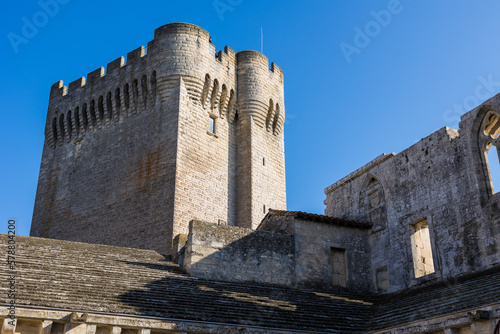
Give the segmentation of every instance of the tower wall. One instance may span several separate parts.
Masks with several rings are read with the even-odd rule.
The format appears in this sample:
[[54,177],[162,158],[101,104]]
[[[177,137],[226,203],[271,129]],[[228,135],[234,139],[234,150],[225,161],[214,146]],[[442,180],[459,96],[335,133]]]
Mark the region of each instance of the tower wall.
[[[45,133],[45,140],[31,232],[35,236],[152,249],[170,254],[172,237],[180,233],[187,233],[189,220],[194,219],[248,226],[247,212],[255,217],[264,217],[261,203],[281,209],[285,206],[282,114],[276,117],[275,131],[267,131],[261,109],[245,105],[271,99],[283,103],[283,74],[275,65],[269,70],[266,58],[258,53],[236,53],[228,47],[217,53],[206,31],[192,24],[174,23],[157,28],[153,41],[148,43],[147,54],[142,46],[128,54],[126,64],[123,56],[108,64],[106,73],[100,68],[69,84],[67,89],[60,80],[51,88]],[[257,171],[254,160],[246,161],[241,152],[248,146],[254,156],[266,156],[270,164],[269,172]],[[241,187],[252,187],[252,202],[241,198]],[[262,79],[254,80],[246,75],[255,65]],[[258,177],[271,179],[273,184],[257,192],[254,186],[263,187],[267,181],[257,182]],[[249,132],[251,126],[240,126],[240,117],[242,124],[253,124],[258,117],[257,128]],[[210,118],[215,121],[215,130],[209,128]],[[260,206],[260,215],[254,215],[255,207]],[[240,215],[239,209],[253,208]],[[240,82],[239,75],[249,78]],[[244,63],[240,68],[237,62],[241,59]],[[251,85],[267,85],[263,89]],[[256,98],[249,98],[255,93],[260,95]],[[269,200],[262,195],[268,194]]]
[[284,97],[283,74],[280,68],[273,63],[270,70],[267,57],[255,51],[244,51],[237,54],[238,72],[238,116],[237,135],[239,144],[237,153],[238,187],[238,221],[241,226],[249,228],[256,228],[265,215],[269,208],[278,209],[286,209],[286,202],[283,125],[284,121]]

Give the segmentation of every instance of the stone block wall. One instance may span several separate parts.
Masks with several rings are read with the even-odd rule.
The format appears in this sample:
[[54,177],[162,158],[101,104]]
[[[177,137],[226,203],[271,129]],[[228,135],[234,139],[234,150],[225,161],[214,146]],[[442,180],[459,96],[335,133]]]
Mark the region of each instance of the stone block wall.
[[[266,217],[259,227],[259,231],[270,231],[283,233],[294,236],[295,262],[294,270],[296,286],[310,288],[329,288],[333,286],[340,286],[359,291],[369,291],[373,290],[371,278],[370,248],[368,242],[368,235],[371,225],[362,223],[337,219],[326,219],[329,217],[298,212],[289,212],[272,210]],[[344,283],[337,280],[338,276],[343,276]]]
[[[126,61],[121,57],[109,63],[106,73],[102,67],[64,87],[61,80],[51,88],[45,132],[45,139],[32,224],[31,235],[52,238],[151,249],[170,255],[174,236],[188,233],[188,221],[196,219],[255,227],[265,214],[264,207],[286,208],[283,125],[284,117],[283,73],[279,67],[269,63],[265,55],[252,51],[235,52],[228,47],[217,53],[206,31],[199,27],[184,23],[172,23],[156,29],[154,39],[148,43],[147,54],[143,46],[129,53]],[[211,118],[215,124],[215,129],[208,129]]]
[[[442,128],[400,153],[382,155],[366,165],[325,189],[326,196],[326,215],[373,222],[374,227],[369,236],[373,284],[381,291],[395,291],[432,280],[439,280],[500,265],[500,194],[492,191],[484,151],[483,134],[486,118],[493,111],[498,114],[500,99],[498,95],[463,116],[458,130]],[[415,274],[413,261],[412,236],[415,224],[427,219],[434,273],[421,276]],[[489,163],[499,164],[498,160]]]
[[294,240],[293,236],[253,230],[234,226],[220,225],[197,221],[191,221],[184,262],[184,268],[190,275],[202,278],[226,281],[263,283],[285,285],[291,286],[294,282]]

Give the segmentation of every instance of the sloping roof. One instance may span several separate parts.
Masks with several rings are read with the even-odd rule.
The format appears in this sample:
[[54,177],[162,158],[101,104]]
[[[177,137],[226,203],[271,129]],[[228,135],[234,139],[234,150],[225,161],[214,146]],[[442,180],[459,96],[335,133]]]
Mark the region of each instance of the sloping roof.
[[324,215],[310,213],[298,211],[290,211],[269,209],[268,214],[264,217],[263,221],[272,216],[285,217],[289,217],[311,221],[330,224],[342,226],[352,227],[356,228],[369,229],[373,226],[371,222],[361,222],[354,220],[339,218],[332,217]]
[[421,320],[429,319],[465,311],[471,311],[486,306],[495,304],[500,305],[500,268],[496,267],[489,270],[470,274],[430,285],[418,287],[394,294],[384,296],[376,306],[376,311],[370,322],[370,330],[382,329],[400,326]]
[[[218,282],[194,278],[182,273],[177,265],[165,260],[163,256],[154,251],[124,248],[22,236],[18,236],[16,240],[17,280],[17,305],[38,306],[95,312],[103,312],[160,317],[168,319],[233,324],[314,332],[345,333],[362,333],[371,308],[369,298],[347,292],[334,294],[327,292],[319,292],[289,289],[266,285]],[[7,284],[0,284],[0,303],[7,303]],[[7,235],[0,234],[0,249],[6,250]],[[0,270],[0,280],[5,281],[10,273],[5,270]]]
[[[357,294],[342,290],[318,291],[293,289],[259,284],[229,283],[206,280],[190,277],[182,273],[177,265],[165,260],[163,256],[154,251],[107,246],[30,237],[18,236],[16,240],[17,282],[17,305],[22,306],[35,306],[94,312],[102,312],[166,318],[170,320],[208,322],[315,332],[344,333],[365,333],[371,330],[393,327],[413,322],[500,303],[500,268],[442,283],[430,285],[383,297]],[[0,284],[0,303],[7,303],[7,284]],[[0,233],[0,247],[6,255],[7,236]],[[0,270],[0,279],[5,281],[11,273],[7,270]]]

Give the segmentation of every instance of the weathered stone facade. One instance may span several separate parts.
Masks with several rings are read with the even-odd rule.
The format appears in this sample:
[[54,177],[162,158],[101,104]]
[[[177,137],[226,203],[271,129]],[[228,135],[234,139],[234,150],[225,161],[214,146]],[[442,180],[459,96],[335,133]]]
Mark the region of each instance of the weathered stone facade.
[[152,41],[148,43],[147,52],[141,47],[129,53],[126,61],[121,57],[107,65],[106,73],[100,68],[69,84],[68,90],[60,80],[51,89],[45,132],[45,139],[31,232],[35,236],[150,249],[170,254],[172,239],[180,233],[187,233],[188,222],[193,219],[222,222],[255,229],[269,207],[286,209],[283,126],[284,116],[283,72],[273,63],[270,68],[266,56],[254,51],[235,52],[228,47],[217,53],[207,31],[191,24],[173,23],[158,28]]
[[[235,52],[227,47],[216,55],[207,32],[191,24],[175,23],[158,28],[146,54],[142,47],[110,63],[105,74],[103,67],[69,84],[69,93],[60,80],[51,89],[43,155],[31,234],[42,238],[18,236],[15,243],[16,279],[7,271],[0,271],[0,277],[11,285],[0,285],[0,306],[13,304],[6,296],[15,286],[17,318],[12,324],[9,309],[0,310],[0,333],[134,333],[138,334],[183,333],[388,333],[490,334],[500,322],[500,196],[493,188],[489,167],[487,153],[500,148],[500,94],[463,116],[458,130],[443,128],[399,154],[384,154],[326,189],[326,216],[276,209],[286,208],[283,130],[284,117],[283,72],[257,51]],[[0,235],[0,247],[5,255],[12,251],[13,235]],[[84,243],[51,239],[77,240]]]
[[[500,96],[497,95],[461,117],[460,129],[442,128],[399,154],[385,154],[325,189],[326,215],[373,222],[374,227],[369,236],[373,284],[381,291],[395,292],[430,280],[436,281],[486,269],[500,264],[500,194],[493,190],[487,159],[487,152],[491,144],[496,145],[498,138]],[[491,165],[500,161],[490,161]]]
[[222,226],[193,220],[190,224],[188,240],[185,251],[185,259],[183,265],[187,273],[195,277],[226,281],[267,283],[292,286],[294,281],[294,266],[295,262],[294,249],[294,237],[290,235],[277,234],[232,226]]

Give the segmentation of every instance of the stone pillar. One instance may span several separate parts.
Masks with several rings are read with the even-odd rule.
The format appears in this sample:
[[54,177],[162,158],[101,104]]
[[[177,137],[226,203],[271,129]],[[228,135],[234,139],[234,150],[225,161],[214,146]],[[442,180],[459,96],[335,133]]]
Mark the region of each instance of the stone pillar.
[[1,334],[14,334],[15,332],[16,327],[17,323],[17,319],[11,320],[13,319],[7,318],[5,318],[1,329]]
[[47,320],[43,321],[42,322],[41,327],[40,334],[50,334],[52,329],[53,321]]
[[471,324],[471,328],[473,333],[476,334],[492,334],[494,330],[496,325],[496,321],[494,320],[487,320],[485,321],[478,321]]
[[120,328],[122,327],[114,326],[113,325],[111,332],[111,334],[121,334],[122,329]]
[[87,326],[86,333],[89,334],[94,334],[96,333],[97,325],[95,325],[87,324]]
[[149,329],[140,329],[139,332],[139,334],[150,334],[151,332],[151,330]]

